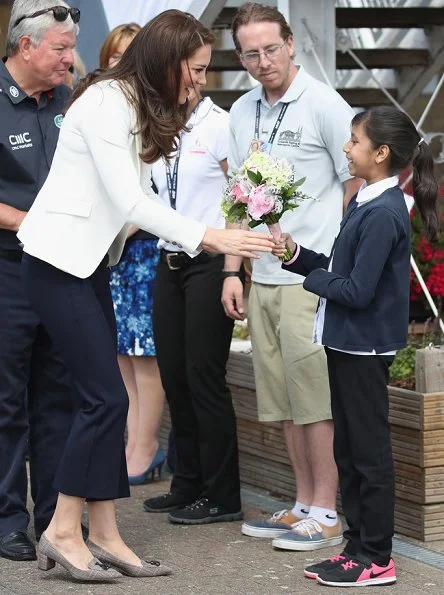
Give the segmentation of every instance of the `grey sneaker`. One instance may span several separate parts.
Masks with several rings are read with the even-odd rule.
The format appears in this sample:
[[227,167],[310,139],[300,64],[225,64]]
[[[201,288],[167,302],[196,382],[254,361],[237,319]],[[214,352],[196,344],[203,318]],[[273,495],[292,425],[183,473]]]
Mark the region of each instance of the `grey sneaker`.
[[338,517],[337,523],[333,527],[326,526],[312,518],[308,518],[299,522],[289,531],[272,540],[272,546],[279,549],[301,551],[314,550],[332,546],[340,545],[343,541],[342,528],[341,522]]
[[249,536],[263,538],[273,538],[278,537],[292,529],[295,524],[301,521],[301,519],[294,515],[292,511],[285,509],[273,514],[270,518],[250,521],[243,523],[241,530],[242,534]]

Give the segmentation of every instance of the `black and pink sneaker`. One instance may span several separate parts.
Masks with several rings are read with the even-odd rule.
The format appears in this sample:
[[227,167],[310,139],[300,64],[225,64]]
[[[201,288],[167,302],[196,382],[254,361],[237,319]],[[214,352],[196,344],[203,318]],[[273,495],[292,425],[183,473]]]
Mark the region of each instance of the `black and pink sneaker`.
[[351,558],[351,556],[345,552],[343,552],[334,556],[333,556],[326,560],[307,566],[304,570],[304,576],[311,579],[316,579],[320,573],[328,571],[345,562]]
[[394,584],[396,581],[396,571],[394,562],[391,558],[389,562],[386,566],[379,566],[373,562],[366,564],[355,558],[351,558],[328,570],[323,571],[319,573],[316,579],[319,584],[330,586],[346,587],[353,586],[357,587],[361,586],[384,585]]

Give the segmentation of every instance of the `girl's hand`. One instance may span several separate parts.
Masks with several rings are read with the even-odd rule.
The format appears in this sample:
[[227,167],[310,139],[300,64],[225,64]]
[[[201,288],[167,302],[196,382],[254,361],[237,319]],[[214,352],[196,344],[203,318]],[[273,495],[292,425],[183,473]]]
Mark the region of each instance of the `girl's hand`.
[[289,233],[282,233],[279,239],[278,243],[276,243],[272,250],[273,255],[278,256],[276,257],[280,258],[284,257],[288,249],[289,249],[293,255],[296,249],[296,245]]

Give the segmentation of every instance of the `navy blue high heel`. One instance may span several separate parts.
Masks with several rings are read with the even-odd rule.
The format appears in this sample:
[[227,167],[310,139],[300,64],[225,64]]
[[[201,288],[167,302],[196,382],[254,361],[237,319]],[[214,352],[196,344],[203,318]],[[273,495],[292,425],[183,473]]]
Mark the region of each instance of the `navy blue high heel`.
[[159,480],[161,476],[162,467],[166,458],[165,452],[163,448],[159,447],[149,467],[141,474],[132,476],[128,476],[128,480],[130,485],[141,485],[147,482],[151,474],[151,480],[154,480],[156,471],[157,469]]

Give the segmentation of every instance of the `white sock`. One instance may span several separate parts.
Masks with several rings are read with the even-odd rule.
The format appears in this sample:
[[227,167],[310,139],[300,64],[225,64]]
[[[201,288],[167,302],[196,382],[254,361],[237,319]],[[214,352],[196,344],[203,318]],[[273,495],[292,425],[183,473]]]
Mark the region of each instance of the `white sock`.
[[337,511],[317,506],[311,506],[310,508],[309,517],[314,519],[322,524],[326,526],[335,526],[338,520],[337,515]]
[[296,516],[301,519],[303,519],[307,518],[309,514],[310,506],[302,503],[298,501],[296,501],[295,505],[292,510],[291,512]]

